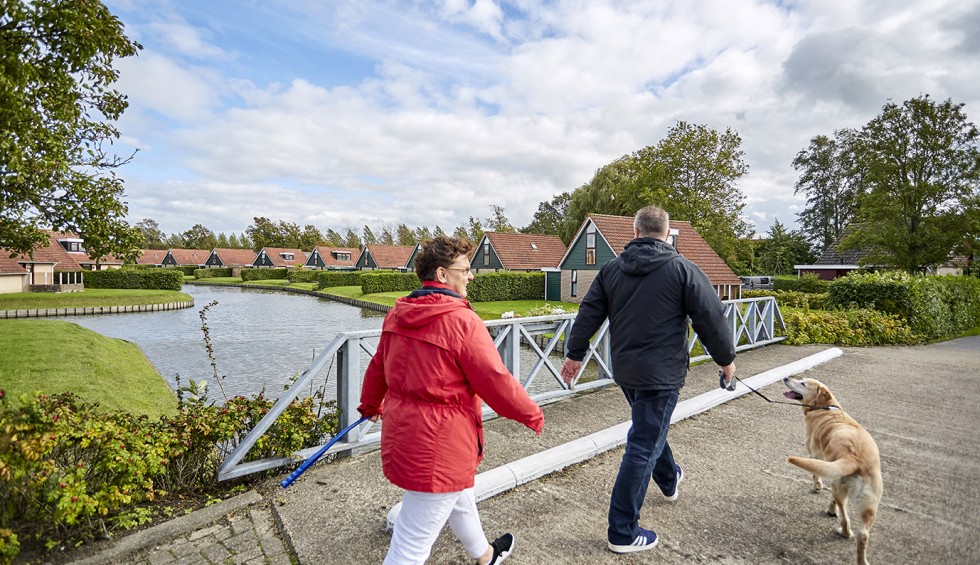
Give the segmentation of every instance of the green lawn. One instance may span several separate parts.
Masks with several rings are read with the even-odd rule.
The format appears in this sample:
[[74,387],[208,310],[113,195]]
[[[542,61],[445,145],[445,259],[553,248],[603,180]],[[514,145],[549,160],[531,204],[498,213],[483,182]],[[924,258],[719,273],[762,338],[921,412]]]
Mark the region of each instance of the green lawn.
[[80,292],[51,293],[35,292],[0,294],[0,310],[75,308],[106,306],[121,306],[154,304],[193,301],[189,295],[177,291],[157,290],[108,289],[87,289]]
[[9,400],[18,405],[21,394],[30,395],[39,390],[47,394],[70,392],[110,410],[123,410],[152,417],[176,413],[176,398],[168,385],[136,345],[124,340],[109,338],[69,322],[39,319],[0,320],[0,386]]

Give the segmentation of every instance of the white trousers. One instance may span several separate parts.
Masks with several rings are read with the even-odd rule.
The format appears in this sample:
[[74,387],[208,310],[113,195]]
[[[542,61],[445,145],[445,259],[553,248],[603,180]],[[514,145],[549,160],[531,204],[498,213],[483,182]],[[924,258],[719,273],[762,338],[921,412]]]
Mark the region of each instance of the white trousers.
[[451,493],[428,493],[413,491],[405,491],[400,512],[396,518],[391,543],[383,565],[407,565],[424,564],[430,555],[432,547],[447,519],[455,536],[460,540],[469,556],[475,559],[484,554],[490,545],[484,533],[476,505],[474,487]]

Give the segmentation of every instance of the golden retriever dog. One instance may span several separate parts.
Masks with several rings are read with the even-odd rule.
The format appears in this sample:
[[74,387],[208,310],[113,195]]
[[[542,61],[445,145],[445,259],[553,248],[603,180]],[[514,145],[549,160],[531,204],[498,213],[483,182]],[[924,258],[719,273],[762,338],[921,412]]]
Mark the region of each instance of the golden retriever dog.
[[852,500],[861,522],[857,532],[857,564],[868,565],[867,550],[869,535],[883,489],[878,447],[869,433],[845,412],[828,388],[819,381],[807,378],[800,380],[784,378],[784,384],[788,389],[783,396],[801,402],[804,411],[806,444],[810,458],[790,456],[788,462],[813,474],[813,492],[819,492],[823,487],[822,479],[830,483],[832,498],[826,514],[839,517],[840,526],[836,531],[845,538],[854,537],[846,508],[848,497]]

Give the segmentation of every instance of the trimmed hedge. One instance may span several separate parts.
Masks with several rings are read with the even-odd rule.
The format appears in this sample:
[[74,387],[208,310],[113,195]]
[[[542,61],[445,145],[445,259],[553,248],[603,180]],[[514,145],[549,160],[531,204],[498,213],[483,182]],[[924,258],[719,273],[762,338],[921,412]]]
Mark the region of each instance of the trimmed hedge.
[[243,282],[258,280],[288,279],[288,268],[248,268],[246,269],[242,269],[241,276]]
[[813,293],[793,291],[774,290],[742,290],[742,298],[753,298],[770,296],[775,297],[779,306],[787,306],[801,308],[826,309],[828,304],[828,295],[826,292],[822,293]]
[[317,271],[307,269],[297,268],[289,272],[287,277],[290,283],[306,283],[313,282]]
[[361,273],[360,278],[361,289],[363,294],[370,294],[386,292],[407,291],[411,291],[420,288],[421,283],[416,273],[412,272],[382,271],[368,271]]
[[829,306],[846,309],[869,308],[898,316],[916,333],[930,339],[956,334],[980,325],[980,279],[960,276],[913,276],[903,272],[855,274],[833,280],[829,288]]
[[843,346],[868,346],[914,344],[923,340],[897,316],[869,309],[852,310],[814,311],[810,310],[796,311],[784,316],[788,336],[785,342],[790,345],[817,344],[833,344]]
[[195,278],[199,279],[203,279],[221,277],[232,277],[232,268],[228,267],[220,267],[218,268],[211,268],[195,269],[194,274]]
[[315,290],[320,290],[331,287],[352,286],[360,286],[361,271],[316,271],[313,278],[316,283]]
[[545,275],[541,272],[497,272],[491,273],[477,274],[467,287],[468,300],[472,302],[483,302],[525,300],[543,300],[545,296]]
[[184,275],[179,269],[161,269],[147,270],[113,269],[98,271],[85,271],[83,275],[84,284],[85,288],[116,289],[148,289],[181,291]]
[[774,277],[774,289],[778,290],[794,292],[815,293],[823,293],[827,292],[831,281],[821,280],[816,274],[810,273],[806,273],[799,277],[791,275],[778,275]]

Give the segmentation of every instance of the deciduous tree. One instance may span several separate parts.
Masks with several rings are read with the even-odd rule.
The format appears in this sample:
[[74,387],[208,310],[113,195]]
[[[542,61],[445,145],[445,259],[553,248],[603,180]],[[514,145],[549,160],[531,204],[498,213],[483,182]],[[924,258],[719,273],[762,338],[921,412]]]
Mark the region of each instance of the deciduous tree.
[[121,22],[98,0],[0,0],[0,137],[0,247],[25,254],[48,241],[41,228],[74,231],[84,238],[87,251],[97,258],[111,253],[136,257],[141,235],[124,220],[127,213],[122,180],[116,177],[113,170],[129,160],[111,153],[108,146],[120,135],[114,124],[128,105],[125,96],[112,88],[119,75],[113,64],[116,59],[135,55],[141,46],[126,37]]
[[884,105],[881,113],[861,129],[853,145],[854,160],[863,169],[866,191],[860,196],[856,224],[841,243],[841,249],[861,248],[871,250],[861,261],[865,264],[894,266],[910,272],[921,272],[930,266],[944,263],[954,248],[971,229],[970,223],[976,211],[968,208],[975,205],[980,187],[980,133],[963,111],[963,105],[948,100],[938,103],[926,95],[905,101],[900,105],[890,102]]
[[836,132],[833,139],[823,135],[813,136],[807,149],[801,150],[791,164],[801,174],[795,186],[795,194],[803,193],[807,196],[806,208],[798,214],[802,230],[810,242],[816,245],[821,252],[825,250],[840,237],[845,227],[852,222],[855,216],[861,176],[860,171],[854,166],[851,149],[857,132],[845,128]]
[[142,239],[141,244],[143,248],[150,249],[165,249],[164,241],[166,237],[165,233],[159,228],[159,224],[154,220],[149,218],[144,218],[135,225],[136,229],[140,232]]
[[571,199],[571,193],[567,192],[563,192],[553,197],[551,201],[540,203],[537,211],[529,224],[521,229],[521,233],[532,234],[539,234],[558,235],[567,211],[568,206]]

